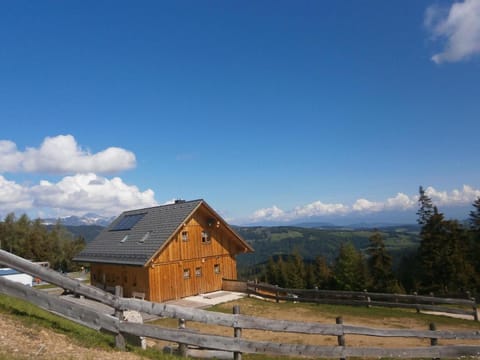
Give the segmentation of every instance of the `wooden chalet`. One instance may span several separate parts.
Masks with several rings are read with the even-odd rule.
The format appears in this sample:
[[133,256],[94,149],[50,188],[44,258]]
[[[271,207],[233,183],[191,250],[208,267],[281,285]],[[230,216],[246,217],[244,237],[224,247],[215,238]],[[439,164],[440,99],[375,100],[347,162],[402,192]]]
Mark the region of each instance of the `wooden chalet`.
[[222,279],[237,279],[235,255],[254,251],[243,239],[202,199],[191,201],[178,200],[173,204],[124,212],[96,237],[74,260],[91,264],[91,284],[98,287],[111,290],[117,285],[123,286],[125,297],[142,296],[147,300],[158,302],[214,291],[222,289]]

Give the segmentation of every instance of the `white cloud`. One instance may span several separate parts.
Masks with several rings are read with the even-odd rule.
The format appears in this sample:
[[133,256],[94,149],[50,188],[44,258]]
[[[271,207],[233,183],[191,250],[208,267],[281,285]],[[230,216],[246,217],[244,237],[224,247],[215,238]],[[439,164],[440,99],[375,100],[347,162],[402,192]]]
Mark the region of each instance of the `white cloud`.
[[443,51],[436,54],[432,57],[433,61],[438,64],[445,62],[453,62],[463,60],[480,53],[480,0],[465,0],[462,2],[454,2],[448,11],[440,7],[434,5],[427,8],[424,21],[425,25],[433,35],[434,39],[441,38],[445,40],[445,45]]
[[480,196],[480,190],[474,189],[468,185],[463,185],[462,190],[454,189],[449,193],[446,191],[438,191],[432,187],[427,187],[425,190],[426,195],[430,197],[435,205],[465,205],[473,203],[476,198]]
[[327,215],[336,214],[342,214],[348,212],[348,207],[342,204],[326,204],[319,201],[315,201],[315,202],[302,206],[295,208],[293,212],[293,217],[297,218]]
[[[248,220],[254,223],[271,221],[280,222],[285,222],[303,220],[314,217],[335,216],[341,217],[350,214],[358,215],[376,213],[388,211],[403,211],[412,210],[417,207],[418,195],[409,195],[399,192],[393,197],[388,198],[384,201],[373,201],[363,198],[358,199],[350,205],[338,203],[330,204],[317,201],[304,205],[298,206],[291,210],[283,210],[275,206],[270,207],[257,210]],[[454,189],[450,192],[444,191],[438,191],[432,187],[427,187],[425,191],[427,195],[431,198],[434,204],[438,206],[455,206],[472,204],[475,199],[480,196],[480,190],[476,189],[468,185],[464,185],[461,190]]]
[[359,212],[374,212],[379,211],[384,208],[382,203],[381,203],[369,201],[369,200],[361,198],[361,199],[356,200],[352,207],[353,210]]
[[12,181],[6,179],[0,175],[0,208],[2,213],[6,214],[10,212],[20,211],[24,211],[32,207],[33,202],[28,192],[28,189]]
[[47,216],[83,215],[88,212],[94,212],[104,216],[110,216],[117,215],[123,211],[130,209],[149,207],[159,205],[154,198],[154,192],[150,189],[141,192],[136,186],[125,184],[121,178],[117,177],[109,179],[90,173],[64,177],[55,183],[44,180],[33,186],[24,186],[8,180],[0,175],[0,214],[3,216],[12,211],[20,212],[43,213]]
[[34,200],[34,205],[43,208],[52,208],[62,212],[66,215],[75,214],[81,215],[87,212],[95,212],[107,216],[118,214],[124,210],[138,208],[156,206],[157,203],[154,198],[154,192],[149,189],[142,192],[135,186],[125,184],[119,176],[111,179],[100,177],[92,173],[87,174],[80,174],[65,177],[55,184],[44,180],[37,185],[31,188],[30,192]]
[[417,200],[416,197],[410,197],[407,195],[403,193],[398,193],[395,197],[386,199],[385,208],[388,209],[395,209],[404,210],[409,209],[413,207],[417,204]]
[[264,221],[281,220],[284,218],[285,214],[283,210],[274,205],[273,207],[256,210],[254,213],[251,217],[252,222],[259,221]]
[[18,172],[62,174],[95,172],[96,173],[111,173],[129,169],[135,167],[136,163],[135,155],[131,152],[121,148],[115,147],[110,147],[97,153],[93,154],[81,148],[72,135],[61,135],[53,137],[46,137],[39,148],[28,148],[23,152],[18,150],[16,144],[11,141],[5,140],[0,141],[0,172]]

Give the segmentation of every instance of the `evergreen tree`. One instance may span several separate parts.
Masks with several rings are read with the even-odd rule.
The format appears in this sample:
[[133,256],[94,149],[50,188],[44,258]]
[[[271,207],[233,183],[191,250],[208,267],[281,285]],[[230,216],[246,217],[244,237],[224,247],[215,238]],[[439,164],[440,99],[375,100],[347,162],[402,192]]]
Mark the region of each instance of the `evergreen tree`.
[[417,222],[421,225],[425,225],[430,219],[433,216],[434,212],[434,207],[431,198],[427,196],[422,186],[420,186],[419,189],[419,200],[418,198],[419,205],[419,209],[417,212],[418,218]]
[[475,209],[470,212],[470,220],[469,218],[470,225],[470,229],[478,233],[480,232],[480,195],[474,202],[472,205]]
[[368,278],[367,269],[362,254],[356,250],[352,243],[349,242],[341,245],[338,256],[335,263],[335,271],[334,276],[337,289],[341,290],[356,291],[361,291],[367,287],[368,283]]
[[480,197],[477,198],[472,205],[475,208],[470,213],[469,221],[470,225],[470,235],[469,258],[470,262],[475,272],[475,280],[477,292],[480,292]]
[[287,288],[303,289],[307,286],[305,280],[306,276],[305,265],[302,257],[297,249],[295,249],[287,264]]
[[469,244],[467,234],[465,230],[457,221],[451,220],[445,220],[443,214],[438,212],[438,210],[435,206],[433,214],[423,226],[421,230],[421,242],[418,251],[419,262],[421,269],[421,281],[423,289],[427,291],[433,291],[445,293],[452,291],[459,291],[470,285],[474,275],[473,268],[468,255]]
[[266,267],[265,278],[265,282],[275,285],[278,284],[279,273],[278,270],[278,265],[274,262],[273,257],[269,256],[267,264]]
[[386,250],[383,238],[380,232],[376,231],[369,239],[369,246],[367,250],[369,257],[367,262],[371,279],[371,290],[378,292],[395,292],[398,288],[398,284],[394,276],[392,268],[392,258]]
[[315,285],[320,289],[326,289],[330,288],[332,280],[332,273],[330,268],[325,257],[323,256],[316,256],[315,261],[314,267]]

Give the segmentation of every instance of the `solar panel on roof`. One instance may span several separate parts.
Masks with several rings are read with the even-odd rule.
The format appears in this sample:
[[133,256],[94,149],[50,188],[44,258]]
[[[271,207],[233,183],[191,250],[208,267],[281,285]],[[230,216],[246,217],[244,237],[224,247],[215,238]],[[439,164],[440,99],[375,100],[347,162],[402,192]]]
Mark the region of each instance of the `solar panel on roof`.
[[109,230],[112,231],[129,230],[134,226],[135,226],[138,221],[145,215],[145,213],[141,213],[139,214],[126,215],[111,229]]

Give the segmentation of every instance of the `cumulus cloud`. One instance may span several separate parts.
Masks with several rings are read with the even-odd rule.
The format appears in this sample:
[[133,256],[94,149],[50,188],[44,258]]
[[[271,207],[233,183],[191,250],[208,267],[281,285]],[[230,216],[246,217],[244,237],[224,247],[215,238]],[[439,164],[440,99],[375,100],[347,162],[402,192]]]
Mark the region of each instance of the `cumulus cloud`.
[[430,197],[435,205],[463,205],[472,203],[476,198],[480,196],[480,190],[474,189],[470,186],[464,185],[461,190],[455,189],[450,192],[444,191],[439,191],[432,187],[427,187],[425,190],[426,195]]
[[274,206],[267,208],[263,208],[255,211],[253,215],[251,217],[252,221],[264,221],[281,220],[284,218],[285,214],[283,210],[274,205]]
[[11,173],[19,172],[61,174],[69,174],[93,172],[103,174],[112,173],[133,168],[136,164],[136,159],[133,153],[124,149],[116,147],[110,147],[97,153],[92,154],[79,146],[72,135],[61,135],[53,137],[46,137],[39,148],[28,148],[24,151],[19,151],[15,143],[8,140],[0,140],[0,173],[10,172]]
[[427,8],[424,21],[425,25],[432,35],[434,39],[441,39],[445,42],[443,50],[432,57],[433,61],[438,64],[446,62],[454,62],[470,58],[472,56],[480,53],[480,0],[466,0],[462,2],[455,2],[448,10],[444,8],[434,5]]
[[384,206],[382,203],[370,201],[366,199],[361,198],[361,199],[356,200],[354,204],[352,206],[352,210],[359,212],[373,212],[380,211],[383,207]]
[[3,213],[16,212],[14,211],[30,209],[33,204],[32,200],[27,189],[16,183],[12,181],[6,179],[0,175],[0,208]]
[[88,212],[94,212],[106,216],[117,215],[121,212],[130,209],[149,207],[158,205],[154,197],[154,192],[150,189],[143,191],[139,190],[137,186],[125,184],[121,178],[115,177],[110,179],[91,173],[64,177],[56,183],[44,180],[33,186],[24,186],[8,180],[0,175],[0,210],[3,216],[10,211],[37,212],[43,211],[49,216],[83,215]]
[[302,206],[296,207],[293,212],[293,217],[297,218],[327,215],[336,214],[342,214],[348,212],[348,207],[344,205],[339,203],[335,204],[322,203],[321,201],[315,201],[315,202]]
[[417,200],[416,197],[410,197],[407,195],[403,193],[397,193],[396,197],[388,198],[385,203],[385,205],[384,203],[386,209],[392,209],[405,210],[411,208],[417,204]]
[[86,212],[95,212],[105,215],[115,215],[127,209],[155,206],[157,203],[154,198],[154,192],[149,189],[142,192],[135,186],[125,184],[119,176],[111,179],[100,177],[92,173],[87,174],[80,174],[65,177],[55,184],[48,181],[42,181],[37,185],[33,186],[30,190],[35,206],[43,208],[47,207],[50,208],[58,209],[69,214],[82,214]]
[[[317,201],[304,205],[298,206],[291,210],[284,210],[276,206],[261,209],[254,212],[249,221],[255,223],[262,222],[285,222],[303,220],[314,217],[333,216],[339,217],[350,214],[360,215],[390,211],[403,211],[416,208],[418,204],[418,195],[409,195],[399,192],[394,196],[382,201],[374,201],[363,198],[358,199],[350,205],[338,203],[330,204]],[[425,191],[427,195],[431,198],[434,204],[440,206],[450,206],[467,205],[472,204],[475,199],[480,196],[480,190],[474,188],[468,185],[464,185],[460,190],[456,189],[449,191],[439,191],[432,187],[427,187]]]

